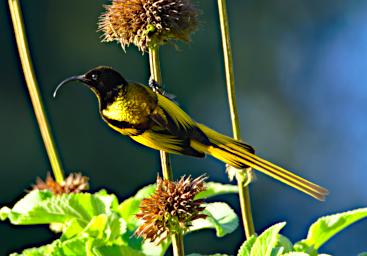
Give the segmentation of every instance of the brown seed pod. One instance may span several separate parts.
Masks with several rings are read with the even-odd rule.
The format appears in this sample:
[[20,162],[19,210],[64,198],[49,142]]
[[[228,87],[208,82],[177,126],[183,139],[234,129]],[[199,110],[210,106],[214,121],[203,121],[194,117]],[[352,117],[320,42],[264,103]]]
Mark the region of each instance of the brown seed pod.
[[136,235],[152,242],[156,241],[157,245],[159,243],[169,235],[175,233],[180,233],[184,232],[190,227],[193,220],[206,217],[206,215],[201,212],[206,208],[202,206],[203,200],[195,200],[194,197],[200,192],[205,190],[205,176],[201,176],[192,180],[191,177],[182,177],[179,181],[175,182],[167,180],[163,180],[159,177],[157,177],[157,185],[155,193],[151,197],[143,199],[140,205],[140,212],[135,216],[142,221],[142,225],[135,231]]
[[78,193],[89,189],[89,185],[88,182],[89,178],[85,176],[83,176],[79,173],[71,173],[61,184],[57,183],[51,176],[49,173],[44,181],[38,177],[35,185],[33,185],[33,190],[48,190],[57,195],[62,194]]
[[178,40],[189,41],[191,32],[195,30],[197,26],[197,12],[190,0],[113,0],[111,5],[105,6],[106,10],[100,17],[99,26],[99,30],[104,32],[103,41],[109,42],[116,41],[120,43],[123,48],[131,44],[135,44],[141,51],[145,51],[149,48],[153,48],[166,43],[171,39]]

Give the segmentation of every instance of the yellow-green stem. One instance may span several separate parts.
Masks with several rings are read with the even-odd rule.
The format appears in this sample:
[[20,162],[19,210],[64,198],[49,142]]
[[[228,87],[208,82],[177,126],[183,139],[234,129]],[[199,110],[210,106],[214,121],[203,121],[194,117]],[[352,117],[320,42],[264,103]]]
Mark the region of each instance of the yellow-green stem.
[[[234,76],[232,55],[230,41],[228,20],[226,4],[226,0],[218,0],[218,8],[220,21],[220,25],[222,37],[222,42],[224,57],[224,62],[226,78],[227,90],[233,134],[233,137],[238,140],[240,140],[240,126],[239,122],[234,83]],[[254,228],[251,210],[251,205],[249,192],[244,180],[242,179],[237,179],[241,209],[243,224],[246,237],[249,238],[254,232]],[[252,171],[250,170],[243,170],[246,171]]]
[[185,255],[184,252],[183,235],[181,234],[175,234],[171,237],[173,249],[173,254],[176,256],[183,256]]
[[[152,77],[157,83],[161,85],[162,83],[159,55],[159,48],[150,48],[149,50],[149,54],[150,72]],[[163,176],[164,179],[173,180],[173,174],[170,161],[169,154],[164,151],[160,151],[161,165]]]
[[47,120],[42,102],[36,80],[32,64],[23,22],[23,20],[20,5],[18,0],[10,0],[8,2],[12,20],[18,49],[23,70],[26,82],[36,117],[43,140],[55,178],[58,183],[60,183],[64,180],[62,169],[56,148],[50,131],[50,127]]
[[[160,68],[159,53],[159,48],[149,48],[149,52],[150,72],[152,77],[157,83],[161,85],[162,81]],[[164,179],[167,179],[173,181],[173,174],[170,161],[169,154],[164,151],[160,151],[161,165]],[[171,238],[174,256],[184,256],[183,238],[182,234],[172,234]]]

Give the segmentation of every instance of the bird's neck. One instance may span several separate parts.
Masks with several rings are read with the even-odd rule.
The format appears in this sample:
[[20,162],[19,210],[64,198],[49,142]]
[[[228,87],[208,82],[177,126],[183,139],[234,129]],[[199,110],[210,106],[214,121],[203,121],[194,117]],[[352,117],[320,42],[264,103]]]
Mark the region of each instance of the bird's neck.
[[123,98],[126,93],[125,91],[126,91],[123,86],[118,86],[120,87],[116,87],[116,88],[106,92],[102,92],[98,93],[101,95],[97,96],[97,97],[99,101],[99,107],[101,112],[109,106],[118,100],[122,98]]

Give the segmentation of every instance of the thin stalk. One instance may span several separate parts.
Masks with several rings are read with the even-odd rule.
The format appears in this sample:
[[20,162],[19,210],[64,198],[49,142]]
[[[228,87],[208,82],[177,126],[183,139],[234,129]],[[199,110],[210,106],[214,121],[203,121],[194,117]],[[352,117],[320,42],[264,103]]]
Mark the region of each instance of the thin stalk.
[[[149,55],[150,71],[151,75],[156,82],[161,85],[162,83],[161,71],[160,67],[159,52],[159,48],[155,47],[157,48],[150,48],[149,51]],[[173,180],[173,174],[170,161],[169,154],[164,151],[160,151],[161,165],[163,175],[164,179]]]
[[26,82],[32,103],[36,117],[42,137],[56,181],[60,184],[64,179],[63,172],[56,148],[50,131],[50,127],[47,120],[38,87],[33,68],[24,27],[24,24],[20,5],[18,0],[9,0],[8,2],[12,20],[18,49],[23,70]]
[[174,234],[176,235],[172,235],[171,240],[172,240],[173,250],[173,254],[176,256],[183,256],[185,255],[184,252],[183,235],[181,234]]
[[[162,83],[159,56],[159,48],[149,48],[149,55],[150,71],[151,75],[156,82],[161,85]],[[163,178],[168,180],[173,181],[173,174],[170,161],[169,154],[164,151],[160,151],[161,164],[163,176]],[[184,256],[183,238],[182,234],[173,234],[171,237],[173,250],[173,254],[176,256]]]
[[[224,62],[226,78],[227,90],[230,112],[231,120],[232,124],[233,136],[235,139],[240,140],[240,127],[237,106],[236,101],[236,97],[234,83],[234,76],[232,55],[230,41],[229,28],[227,10],[226,4],[226,0],[218,0],[218,8],[220,21],[220,25],[222,37],[222,42],[224,57]],[[251,205],[249,191],[246,185],[246,180],[240,179],[236,177],[238,186],[241,210],[245,234],[248,239],[254,232],[254,227],[252,215],[251,210]],[[251,169],[243,171],[251,171]]]

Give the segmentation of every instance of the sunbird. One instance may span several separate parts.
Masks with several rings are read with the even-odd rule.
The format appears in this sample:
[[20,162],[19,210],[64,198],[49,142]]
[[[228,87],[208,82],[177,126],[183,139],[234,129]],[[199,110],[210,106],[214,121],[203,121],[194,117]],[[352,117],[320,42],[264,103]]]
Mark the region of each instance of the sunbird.
[[248,144],[217,132],[202,124],[196,122],[173,101],[162,93],[158,93],[150,87],[139,83],[125,80],[120,73],[109,67],[99,66],[82,75],[69,77],[60,83],[54,91],[54,97],[61,86],[72,81],[79,81],[91,89],[98,99],[99,107],[99,112],[103,120],[113,129],[148,147],[170,153],[200,157],[210,155],[233,167],[241,169],[251,167],[315,198],[323,201],[328,193],[327,189],[321,187],[254,154],[254,149]]

